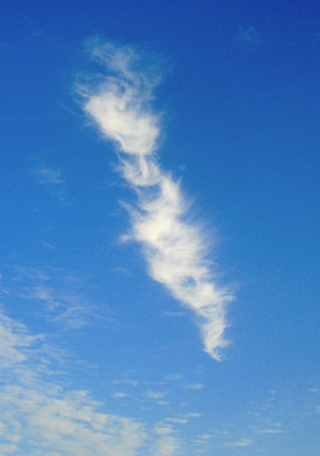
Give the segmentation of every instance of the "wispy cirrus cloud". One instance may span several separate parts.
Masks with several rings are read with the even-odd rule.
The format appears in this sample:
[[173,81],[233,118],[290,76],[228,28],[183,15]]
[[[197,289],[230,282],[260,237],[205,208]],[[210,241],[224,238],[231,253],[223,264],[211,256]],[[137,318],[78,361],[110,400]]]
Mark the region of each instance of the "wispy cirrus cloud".
[[283,433],[283,431],[278,429],[270,429],[266,428],[268,429],[264,429],[254,430],[255,435],[256,434],[279,434]]
[[124,398],[128,397],[128,394],[127,393],[119,392],[115,392],[117,393],[113,393],[112,396],[113,398],[118,399]]
[[145,394],[146,397],[150,399],[161,399],[165,397],[167,393],[166,392],[152,391],[147,391]]
[[198,384],[199,383],[195,384],[190,384],[184,385],[185,390],[186,389],[199,390],[203,388],[205,386],[202,384]]
[[15,266],[11,268],[12,274],[11,280],[8,281],[11,295],[33,303],[39,306],[39,313],[46,318],[46,320],[59,325],[64,329],[79,329],[84,326],[88,326],[94,318],[98,318],[97,307],[88,297],[88,289],[90,285],[88,278],[80,274],[68,272],[58,268],[30,268],[19,266]]
[[233,447],[247,447],[252,445],[253,441],[252,439],[247,438],[243,438],[235,442],[227,443],[226,442],[226,446]]
[[32,177],[37,183],[46,187],[50,194],[53,198],[57,198],[63,203],[70,203],[70,201],[66,194],[65,187],[65,180],[62,172],[59,168],[51,166],[44,161],[41,157],[35,155],[34,159],[36,162],[35,168],[32,171]]
[[35,173],[38,179],[39,183],[44,184],[53,184],[60,185],[64,183],[64,181],[62,178],[60,169],[56,169],[50,168],[44,165],[40,165],[36,170]]
[[180,182],[173,179],[170,173],[162,170],[158,162],[156,153],[160,134],[160,116],[152,110],[153,89],[159,83],[159,76],[151,65],[141,68],[141,56],[128,46],[118,47],[110,43],[102,44],[94,41],[90,46],[90,53],[108,72],[107,76],[98,74],[89,82],[78,83],[77,89],[83,98],[83,109],[96,123],[104,137],[115,144],[119,160],[119,171],[138,196],[138,202],[135,208],[129,208],[132,225],[131,232],[125,238],[139,242],[143,247],[144,256],[148,263],[150,276],[170,290],[174,297],[194,311],[201,328],[205,349],[212,357],[219,359],[219,348],[227,345],[222,335],[226,327],[225,314],[225,306],[232,298],[230,291],[219,286],[210,268],[210,263],[206,257],[207,243],[203,234],[196,224],[186,221],[190,203],[181,190]]

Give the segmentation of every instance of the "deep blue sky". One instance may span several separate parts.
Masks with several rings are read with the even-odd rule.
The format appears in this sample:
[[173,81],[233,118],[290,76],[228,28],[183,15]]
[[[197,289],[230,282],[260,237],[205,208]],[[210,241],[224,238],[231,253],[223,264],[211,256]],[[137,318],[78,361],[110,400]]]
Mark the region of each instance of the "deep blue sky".
[[[32,0],[28,2],[10,1],[3,8],[0,32],[1,135],[0,184],[2,196],[0,209],[1,343],[0,455],[18,454],[54,456],[123,455],[169,456],[202,454],[220,456],[269,454],[317,456],[319,449],[320,386],[319,373],[319,266],[320,36],[319,6],[315,2],[163,1],[85,1],[58,3]],[[231,345],[221,350],[221,363],[204,352],[197,317],[150,276],[140,243],[121,243],[120,238],[130,230],[130,219],[123,203],[136,204],[134,193],[118,172],[114,143],[105,139],[84,112],[75,87],[76,81],[105,70],[90,58],[85,45],[92,36],[119,46],[132,46],[136,55],[146,53],[148,61],[156,62],[162,80],[154,93],[152,112],[162,117],[158,152],[161,169],[170,172],[174,181],[181,179],[182,192],[190,202],[189,223],[201,226],[212,244],[207,253],[218,283],[233,290],[236,299],[227,307],[225,336]],[[116,442],[105,437],[111,433]]]

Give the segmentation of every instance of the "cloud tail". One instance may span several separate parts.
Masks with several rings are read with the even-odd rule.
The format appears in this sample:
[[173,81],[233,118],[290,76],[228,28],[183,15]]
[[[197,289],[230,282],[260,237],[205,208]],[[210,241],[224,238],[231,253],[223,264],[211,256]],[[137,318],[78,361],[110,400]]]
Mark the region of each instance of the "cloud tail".
[[227,345],[222,336],[226,327],[225,316],[225,305],[232,297],[228,290],[218,287],[213,278],[209,263],[205,257],[206,242],[202,233],[196,225],[185,221],[189,204],[181,190],[179,182],[174,180],[170,174],[162,170],[157,160],[157,142],[160,134],[159,117],[151,109],[152,91],[159,79],[150,68],[143,71],[137,69],[140,57],[131,47],[118,47],[108,43],[104,45],[96,44],[91,47],[91,54],[108,69],[109,76],[98,76],[98,83],[91,85],[85,84],[78,88],[84,99],[84,110],[95,121],[104,137],[114,142],[118,152],[120,173],[138,195],[138,203],[135,209],[131,210],[132,231],[130,237],[142,245],[145,257],[149,265],[149,275],[169,289],[174,297],[194,311],[198,318],[206,353],[219,360],[219,348]]

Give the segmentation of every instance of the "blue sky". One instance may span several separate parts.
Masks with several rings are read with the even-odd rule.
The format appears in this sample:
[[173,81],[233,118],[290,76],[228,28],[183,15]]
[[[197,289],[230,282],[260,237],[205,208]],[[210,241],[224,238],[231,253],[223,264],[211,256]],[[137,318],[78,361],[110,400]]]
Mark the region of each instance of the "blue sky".
[[60,3],[11,1],[3,9],[0,34],[2,106],[1,188],[0,337],[0,455],[73,456],[171,456],[186,455],[231,456],[320,454],[319,287],[320,94],[319,87],[320,24],[316,2],[217,2],[85,1]]

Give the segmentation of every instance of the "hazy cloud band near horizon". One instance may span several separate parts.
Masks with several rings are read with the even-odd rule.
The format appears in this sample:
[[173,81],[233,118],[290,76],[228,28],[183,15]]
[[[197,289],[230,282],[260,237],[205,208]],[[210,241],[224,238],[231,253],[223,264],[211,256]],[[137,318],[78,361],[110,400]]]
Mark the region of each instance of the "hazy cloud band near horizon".
[[153,89],[159,82],[159,75],[153,70],[152,66],[141,68],[141,55],[128,46],[119,46],[109,43],[93,42],[90,46],[90,53],[104,68],[106,75],[96,74],[93,81],[78,84],[77,89],[83,98],[83,109],[97,124],[104,137],[115,144],[119,159],[119,170],[125,180],[131,185],[138,197],[138,202],[135,208],[130,209],[132,228],[128,237],[142,244],[145,258],[149,265],[149,275],[169,289],[174,297],[194,311],[200,324],[205,351],[215,358],[219,360],[219,348],[226,345],[223,334],[226,327],[225,314],[226,303],[232,299],[232,294],[225,288],[220,287],[215,281],[205,251],[207,243],[203,234],[196,225],[186,221],[187,211],[190,205],[183,194],[179,182],[174,180],[169,172],[162,170],[157,159],[157,145],[160,135],[160,116],[153,111],[151,104],[153,97]]

